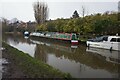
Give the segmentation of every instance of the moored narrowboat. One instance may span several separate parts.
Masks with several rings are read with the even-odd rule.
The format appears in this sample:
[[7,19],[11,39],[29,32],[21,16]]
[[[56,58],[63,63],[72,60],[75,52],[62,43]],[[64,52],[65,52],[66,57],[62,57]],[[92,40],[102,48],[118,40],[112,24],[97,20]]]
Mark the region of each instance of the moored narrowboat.
[[34,32],[29,35],[31,36],[35,36],[39,37],[50,38],[59,40],[70,41],[72,45],[73,44],[78,44],[78,41],[76,33],[66,33],[52,32]]

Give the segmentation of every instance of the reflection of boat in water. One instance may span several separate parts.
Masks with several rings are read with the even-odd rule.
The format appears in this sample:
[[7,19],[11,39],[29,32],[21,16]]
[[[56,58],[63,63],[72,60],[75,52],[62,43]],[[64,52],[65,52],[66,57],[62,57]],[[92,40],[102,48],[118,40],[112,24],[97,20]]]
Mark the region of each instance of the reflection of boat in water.
[[30,38],[28,36],[24,36],[25,40],[26,39]]
[[78,46],[76,45],[63,45],[52,43],[47,42],[43,42],[35,40],[32,40],[30,39],[31,42],[42,45],[50,46],[51,48],[58,49],[62,51],[73,53],[75,52],[75,48],[76,50]]
[[119,53],[119,51],[111,51],[104,49],[94,48],[90,47],[86,49],[87,52],[91,52],[98,55],[102,56],[106,58],[106,62],[107,61],[114,63],[118,63],[119,64],[120,59],[118,55]]
[[[54,43],[50,43],[48,41],[46,46],[46,42],[42,43],[44,42],[40,42],[40,40],[35,43],[36,41],[37,40],[33,40],[33,38],[31,42],[35,44],[37,44],[37,47],[36,48],[37,52],[35,53],[35,57],[37,57],[37,59],[41,59],[46,62],[49,63],[49,60],[53,60],[54,56],[55,57],[59,60],[55,61],[57,63],[59,63],[59,61],[64,62],[65,59],[65,63],[64,63],[65,65],[67,59],[68,62],[74,62],[79,64],[79,63],[97,70],[103,69],[101,70],[105,71],[103,70],[111,72],[112,73],[117,73],[118,71],[118,66],[119,64],[114,63],[107,61],[105,57],[102,56],[97,54],[96,56],[95,54],[90,52],[86,52],[86,47],[82,47],[78,46],[77,50],[76,48],[71,48],[71,46],[69,45],[64,44],[66,45],[58,44]],[[54,63],[54,61],[52,61],[53,65]],[[61,65],[63,63],[60,63],[60,67]],[[53,55],[53,57],[50,56]],[[43,58],[40,57],[43,56]],[[58,67],[57,67],[58,69],[60,68]],[[67,63],[66,65],[68,66]]]
[[87,46],[90,47],[100,48],[112,50],[120,50],[119,45],[120,47],[120,36],[101,36],[103,37],[99,37],[94,39],[88,39],[87,42]]

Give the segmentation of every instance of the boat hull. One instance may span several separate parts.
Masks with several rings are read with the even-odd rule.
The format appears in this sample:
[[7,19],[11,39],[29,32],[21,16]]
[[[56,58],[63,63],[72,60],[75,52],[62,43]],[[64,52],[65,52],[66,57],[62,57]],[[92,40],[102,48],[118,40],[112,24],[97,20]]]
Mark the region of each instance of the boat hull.
[[57,43],[55,42],[64,43],[69,43],[67,44],[71,43],[71,40],[67,40],[59,39],[52,38],[40,36],[31,36],[29,37],[34,38],[38,40],[44,41],[48,40],[47,41],[53,42]]
[[120,45],[120,43],[116,43],[106,42],[95,42],[87,41],[87,46],[90,47],[100,48],[112,50],[110,49],[115,50],[116,50],[120,51],[120,47],[119,49]]
[[71,44],[76,45],[78,44],[78,40],[71,40]]

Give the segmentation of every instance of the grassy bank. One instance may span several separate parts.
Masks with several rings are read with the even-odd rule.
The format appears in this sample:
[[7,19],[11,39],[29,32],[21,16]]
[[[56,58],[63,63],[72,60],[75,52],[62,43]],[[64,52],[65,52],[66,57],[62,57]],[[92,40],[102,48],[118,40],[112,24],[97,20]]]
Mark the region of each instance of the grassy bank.
[[63,79],[71,78],[71,75],[66,73],[64,73],[56,69],[55,69],[47,64],[42,62],[43,61],[39,61],[34,58],[33,58],[27,54],[22,52],[23,51],[20,51],[15,48],[14,48],[3,42],[2,45],[2,46],[6,48],[7,51],[9,56],[11,56],[11,57],[14,61],[16,64],[15,66],[19,66],[19,69],[23,71],[23,72],[29,76],[29,78],[65,78]]

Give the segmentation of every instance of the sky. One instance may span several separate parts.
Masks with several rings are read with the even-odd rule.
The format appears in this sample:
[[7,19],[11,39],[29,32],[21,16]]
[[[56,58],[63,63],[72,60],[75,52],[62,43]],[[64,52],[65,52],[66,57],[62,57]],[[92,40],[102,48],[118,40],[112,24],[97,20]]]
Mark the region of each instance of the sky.
[[[49,17],[48,19],[66,18],[71,18],[73,13],[76,9],[77,11],[78,12],[81,17],[82,15],[82,6],[86,7],[85,8],[85,13],[86,15],[99,13],[103,13],[107,11],[118,11],[118,3],[120,0],[83,0],[85,1],[81,0],[40,0],[47,3],[48,4],[49,12]],[[33,7],[33,3],[39,0],[0,0],[0,17],[3,17],[8,19],[9,20],[14,19],[12,18],[17,18],[19,20],[26,21],[24,22],[31,21],[35,21]]]

